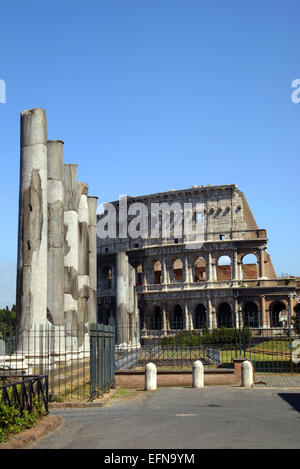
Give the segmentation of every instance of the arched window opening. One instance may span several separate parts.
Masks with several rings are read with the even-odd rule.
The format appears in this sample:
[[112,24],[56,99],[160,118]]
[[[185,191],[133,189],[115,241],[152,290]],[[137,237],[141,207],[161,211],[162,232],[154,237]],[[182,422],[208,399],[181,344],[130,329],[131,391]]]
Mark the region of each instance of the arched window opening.
[[102,288],[106,290],[107,289],[111,289],[112,287],[112,268],[107,266],[103,268],[102,273],[102,280],[101,285],[102,283]]
[[161,330],[162,328],[162,315],[161,310],[159,306],[155,306],[151,319],[151,329],[154,330]]
[[183,314],[182,309],[180,305],[176,305],[174,309],[173,315],[172,328],[172,329],[177,330],[182,330],[184,325],[183,318]]
[[204,305],[202,304],[198,304],[195,311],[195,329],[202,329],[206,327],[206,309]]
[[232,278],[231,260],[229,256],[222,256],[218,259],[217,268],[217,281],[224,281],[231,280]]
[[97,318],[97,322],[100,324],[108,325],[113,324],[114,319],[112,314],[108,306],[98,305]]
[[287,327],[288,325],[288,312],[286,308],[286,305],[281,301],[277,301],[271,305],[270,310],[270,323],[271,327]]
[[160,261],[156,261],[154,264],[154,284],[161,284],[161,263]]
[[206,262],[204,258],[200,257],[198,258],[197,258],[194,264],[194,273],[195,273],[194,277],[194,281],[197,282],[205,282],[206,280]]
[[143,269],[141,264],[138,264],[136,268],[136,283],[137,287],[139,285],[143,285]]
[[183,281],[183,265],[181,259],[176,259],[173,263],[173,270],[174,280],[177,281]]
[[242,262],[242,276],[244,280],[251,279],[257,279],[258,277],[257,259],[255,255],[253,254],[248,254],[243,257]]
[[232,326],[232,311],[230,305],[227,303],[221,303],[219,307],[217,313],[217,323],[218,327],[224,327],[231,328]]
[[247,302],[244,307],[244,326],[246,327],[248,326],[252,328],[256,328],[259,327],[259,317],[258,306],[253,302]]

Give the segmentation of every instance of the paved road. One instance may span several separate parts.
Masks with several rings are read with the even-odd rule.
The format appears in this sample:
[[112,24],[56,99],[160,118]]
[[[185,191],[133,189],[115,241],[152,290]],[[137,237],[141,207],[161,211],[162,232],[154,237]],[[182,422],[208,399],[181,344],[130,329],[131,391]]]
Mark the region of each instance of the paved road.
[[140,392],[136,399],[113,399],[107,406],[96,408],[52,410],[52,414],[56,413],[64,417],[65,423],[55,431],[34,444],[29,448],[58,449],[126,449],[188,449],[213,448],[300,448],[300,390],[270,389],[244,389],[236,387],[217,386],[198,390],[191,388],[162,388],[154,392]]

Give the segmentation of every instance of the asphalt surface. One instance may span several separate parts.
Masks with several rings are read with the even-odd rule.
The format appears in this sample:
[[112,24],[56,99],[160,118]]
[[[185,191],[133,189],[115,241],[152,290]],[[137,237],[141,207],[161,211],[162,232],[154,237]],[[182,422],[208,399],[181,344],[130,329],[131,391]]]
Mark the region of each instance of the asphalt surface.
[[217,386],[199,390],[191,388],[162,388],[153,392],[139,392],[135,398],[112,399],[105,407],[76,409],[52,409],[51,414],[61,415],[65,421],[58,429],[31,445],[29,449],[203,449],[207,448],[212,449],[269,449],[300,448],[300,389],[248,389],[226,386]]

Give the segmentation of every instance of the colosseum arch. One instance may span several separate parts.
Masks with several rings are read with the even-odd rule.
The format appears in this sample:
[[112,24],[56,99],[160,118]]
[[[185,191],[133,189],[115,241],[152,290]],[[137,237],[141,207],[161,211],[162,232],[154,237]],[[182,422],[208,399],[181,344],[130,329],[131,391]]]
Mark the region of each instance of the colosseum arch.
[[232,271],[231,258],[227,255],[222,255],[218,258],[217,263],[217,281],[224,281],[231,280],[232,278]]
[[183,264],[181,259],[180,258],[173,260],[173,277],[175,281],[183,281]]
[[100,324],[108,325],[110,324],[114,324],[114,315],[109,306],[107,305],[98,305],[97,310],[97,322]]
[[141,263],[139,263],[136,267],[136,285],[143,285],[143,267]]
[[194,319],[195,317],[194,324],[194,328],[197,329],[202,329],[207,325],[206,308],[204,304],[200,303],[196,306],[195,310],[195,314]]
[[271,304],[269,308],[270,320],[270,326],[273,327],[287,327],[288,325],[288,312],[287,305],[281,300],[277,300],[272,303]]
[[162,328],[162,313],[161,308],[157,305],[156,304],[153,308],[152,314],[151,315],[150,326],[151,330],[161,330]]
[[242,267],[242,278],[243,280],[256,279],[258,278],[258,269],[257,256],[253,253],[245,253],[241,259]]
[[154,280],[154,284],[161,284],[161,272],[162,268],[161,267],[161,262],[158,260],[156,260],[153,265]]
[[220,327],[225,327],[230,328],[233,326],[232,319],[232,310],[230,304],[226,302],[222,302],[219,306],[217,310],[217,326]]
[[103,266],[100,272],[99,278],[100,284],[100,288],[104,290],[107,290],[113,288],[112,281],[112,266],[108,265],[104,265],[106,266]]
[[182,330],[184,327],[184,320],[183,309],[181,305],[180,304],[176,304],[173,309],[172,322],[171,328],[175,330]]
[[194,281],[197,282],[204,282],[207,280],[206,263],[205,258],[200,256],[196,258],[196,259],[193,266],[194,272]]
[[243,323],[245,327],[250,326],[248,327],[255,328],[259,327],[259,311],[258,307],[256,303],[252,301],[248,301],[244,306],[243,311]]

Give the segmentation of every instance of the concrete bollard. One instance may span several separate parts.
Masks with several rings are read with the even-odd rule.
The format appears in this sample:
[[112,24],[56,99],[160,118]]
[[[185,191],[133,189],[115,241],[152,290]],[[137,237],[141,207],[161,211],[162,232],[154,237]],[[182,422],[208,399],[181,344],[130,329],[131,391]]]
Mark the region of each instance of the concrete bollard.
[[156,390],[157,388],[157,370],[155,364],[151,363],[149,363],[146,365],[145,376],[145,389],[148,391]]
[[242,363],[242,369],[241,378],[242,382],[241,386],[244,387],[252,387],[254,384],[253,373],[253,369],[252,364],[250,361],[246,360]]
[[193,388],[197,388],[197,389],[205,387],[204,386],[204,368],[203,363],[199,360],[198,360],[193,363],[192,371],[193,369],[193,375],[192,382]]

